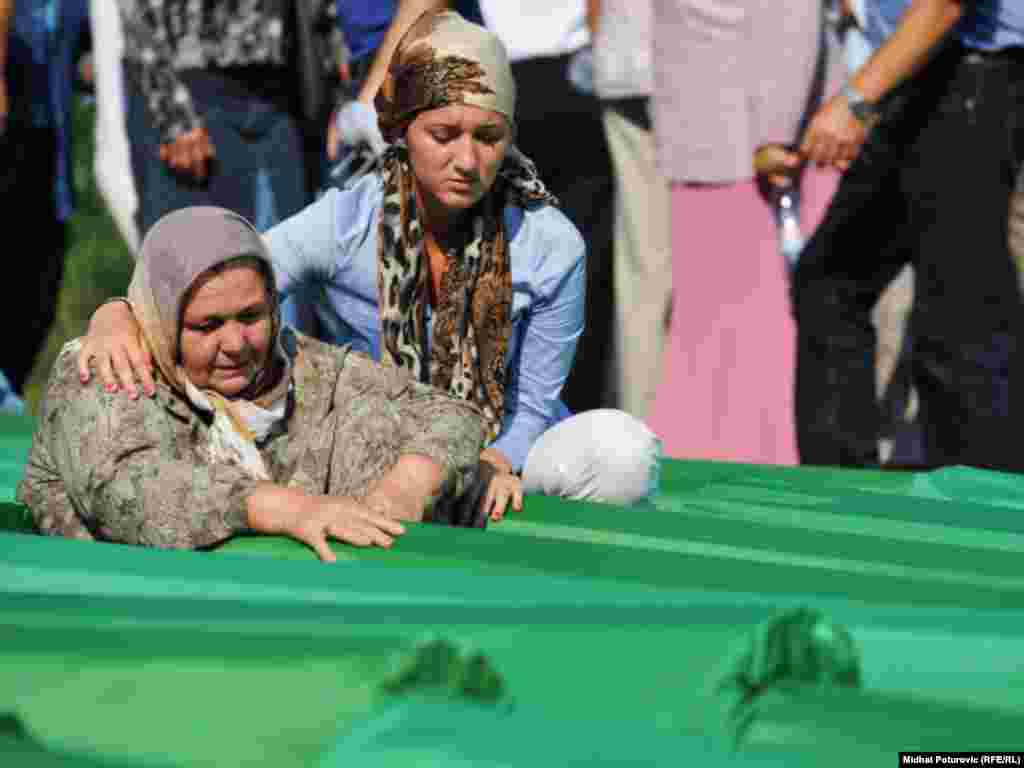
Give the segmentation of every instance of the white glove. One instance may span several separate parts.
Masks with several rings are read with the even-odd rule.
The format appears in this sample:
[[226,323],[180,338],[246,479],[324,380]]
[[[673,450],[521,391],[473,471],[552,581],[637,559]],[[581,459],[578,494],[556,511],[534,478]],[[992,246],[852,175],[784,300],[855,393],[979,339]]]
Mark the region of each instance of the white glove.
[[383,137],[378,126],[376,110],[372,106],[353,99],[338,110],[336,117],[336,126],[340,142],[345,145],[350,147],[367,146],[376,157],[383,155],[388,146]]

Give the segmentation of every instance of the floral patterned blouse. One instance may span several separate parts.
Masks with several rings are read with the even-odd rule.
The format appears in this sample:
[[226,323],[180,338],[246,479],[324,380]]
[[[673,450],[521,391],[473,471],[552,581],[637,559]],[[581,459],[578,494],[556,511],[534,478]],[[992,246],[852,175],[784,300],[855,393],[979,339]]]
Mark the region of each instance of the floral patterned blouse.
[[[294,0],[118,0],[124,30],[125,58],[129,71],[144,96],[151,120],[165,142],[202,125],[188,89],[179,76],[181,70],[266,65],[284,68],[289,64],[293,46],[290,32]],[[336,21],[336,0],[302,0],[311,4],[318,57],[323,63],[325,79],[337,75],[339,58],[347,56],[344,40]]]
[[[212,545],[246,529],[246,504],[258,481],[239,466],[212,462],[207,455],[209,418],[158,380],[156,397],[133,400],[121,393],[105,393],[97,375],[84,388],[77,377],[76,358],[80,340],[67,344],[52,371],[25,472],[16,497],[29,508],[40,533],[166,548],[194,548]],[[483,449],[484,431],[481,414],[472,406],[412,380],[404,370],[381,366],[363,354],[319,342],[286,329],[285,343],[294,349],[292,387],[286,428],[272,434],[259,448],[273,482],[315,494],[362,496],[405,454],[426,455],[445,468],[443,492],[459,494]]]

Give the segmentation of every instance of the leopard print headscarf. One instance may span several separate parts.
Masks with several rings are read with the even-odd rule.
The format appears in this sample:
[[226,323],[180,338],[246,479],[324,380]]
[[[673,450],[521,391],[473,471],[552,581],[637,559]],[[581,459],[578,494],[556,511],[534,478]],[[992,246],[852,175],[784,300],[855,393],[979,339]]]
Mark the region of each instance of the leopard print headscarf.
[[504,46],[497,37],[484,28],[469,22],[453,11],[428,11],[421,15],[404,34],[393,55],[388,72],[375,99],[381,133],[389,143],[400,139],[409,123],[420,111],[454,104],[464,104],[499,112],[513,125],[516,88]]
[[419,112],[452,104],[467,104],[497,111],[513,122],[515,89],[503,47],[494,35],[450,12],[425,14],[415,23],[399,45],[377,103],[382,133],[393,143],[380,165],[385,191],[379,225],[378,289],[382,329],[382,361],[409,369],[414,376],[480,408],[487,424],[489,442],[501,432],[506,380],[505,360],[511,331],[512,288],[508,244],[503,222],[503,209],[508,203],[525,207],[546,203],[558,204],[541,183],[533,164],[512,146],[492,188],[470,212],[462,245],[448,252],[448,268],[442,278],[427,361],[426,309],[428,300],[428,263],[408,152],[400,136]]

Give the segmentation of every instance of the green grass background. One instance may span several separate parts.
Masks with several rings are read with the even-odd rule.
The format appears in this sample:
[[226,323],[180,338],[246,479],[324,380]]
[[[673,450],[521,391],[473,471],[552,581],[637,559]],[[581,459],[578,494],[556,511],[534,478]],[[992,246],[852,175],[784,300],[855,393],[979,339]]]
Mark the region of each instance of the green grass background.
[[95,143],[95,103],[88,98],[78,98],[73,105],[72,130],[73,154],[72,179],[75,195],[75,212],[68,223],[66,260],[63,278],[59,292],[56,318],[45,343],[38,354],[24,392],[25,401],[30,411],[36,413],[51,368],[63,344],[67,341],[83,334],[96,307],[109,297],[125,294],[134,264],[130,249],[121,237],[97,189],[93,169],[93,159]]

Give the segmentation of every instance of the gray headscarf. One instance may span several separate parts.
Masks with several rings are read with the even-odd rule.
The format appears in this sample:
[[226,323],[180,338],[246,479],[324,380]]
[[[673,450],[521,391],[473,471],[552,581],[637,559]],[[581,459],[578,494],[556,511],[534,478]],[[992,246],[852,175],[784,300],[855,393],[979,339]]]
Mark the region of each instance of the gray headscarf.
[[[242,217],[226,209],[202,206],[181,209],[165,215],[148,232],[141,246],[128,296],[144,337],[162,377],[178,395],[186,398],[195,406],[214,415],[211,437],[212,456],[242,465],[258,478],[267,479],[267,473],[256,446],[284,416],[290,377],[290,364],[281,342],[281,322],[273,270],[265,243],[257,231]],[[229,400],[213,390],[200,390],[192,384],[180,363],[179,343],[184,302],[197,278],[214,267],[240,257],[255,257],[263,269],[268,291],[273,302],[272,343],[275,359],[255,376],[250,386],[240,397]]]

